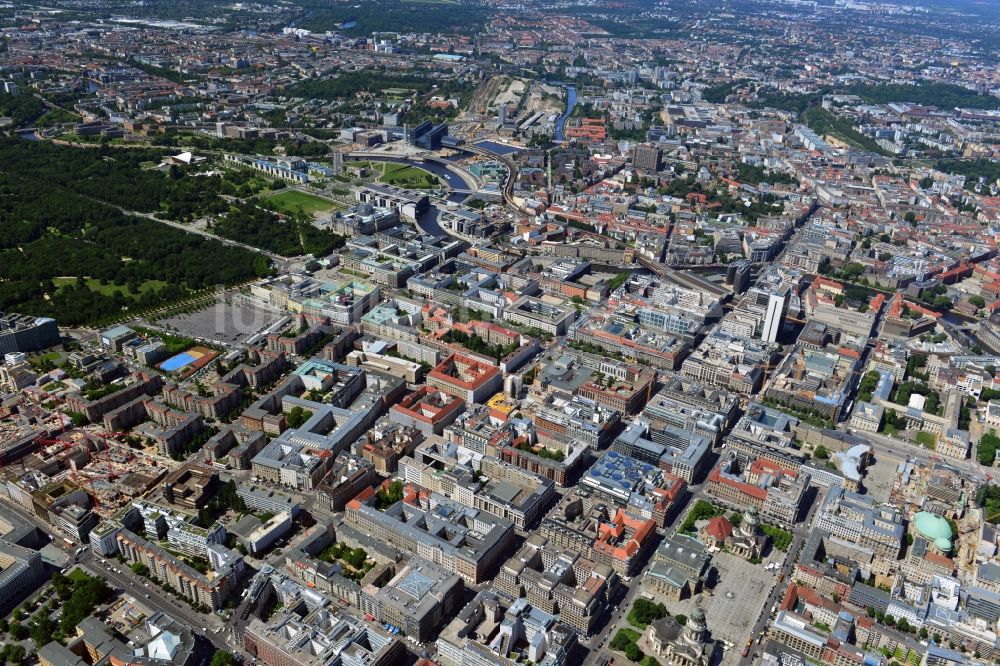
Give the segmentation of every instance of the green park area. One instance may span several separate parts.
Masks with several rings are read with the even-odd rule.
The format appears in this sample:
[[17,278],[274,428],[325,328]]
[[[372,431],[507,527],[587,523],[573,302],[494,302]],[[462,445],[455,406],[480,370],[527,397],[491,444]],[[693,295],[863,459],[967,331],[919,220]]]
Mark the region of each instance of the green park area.
[[425,169],[400,162],[368,161],[359,160],[348,162],[349,166],[368,168],[378,181],[385,184],[408,189],[429,189],[439,187],[441,183],[439,178]]
[[424,169],[406,164],[386,162],[382,164],[382,174],[379,180],[387,184],[410,189],[424,189],[438,187],[440,183],[437,177]]
[[[108,282],[102,284],[101,280],[92,278],[85,278],[82,283],[91,291],[107,296],[112,296],[117,293],[124,295],[133,294],[141,295],[156,291],[166,286],[167,282],[155,279],[151,279],[132,285],[121,285]],[[78,284],[78,279],[74,277],[54,277],[51,282],[59,289]],[[131,286],[137,288],[132,291]]]
[[274,195],[268,196],[268,200],[283,210],[290,212],[294,212],[301,208],[306,214],[313,214],[325,212],[341,207],[333,202],[308,193],[296,190],[286,190]]

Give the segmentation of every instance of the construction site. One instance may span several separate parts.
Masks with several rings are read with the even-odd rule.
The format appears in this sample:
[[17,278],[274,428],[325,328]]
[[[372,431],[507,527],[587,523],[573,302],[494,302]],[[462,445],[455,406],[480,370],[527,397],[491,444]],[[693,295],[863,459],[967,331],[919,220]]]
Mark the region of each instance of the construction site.
[[28,511],[45,519],[63,533],[63,537],[73,541],[81,526],[110,516],[123,506],[155,487],[178,463],[138,448],[124,433],[110,433],[84,429],[74,429],[54,437],[37,433],[21,446],[22,455],[5,462],[0,470],[6,491],[12,499]]
[[[501,136],[529,136],[537,132],[551,134],[554,130],[555,119],[565,110],[565,91],[559,86],[502,75],[497,75],[486,80],[478,88],[464,113],[453,125],[472,134],[486,126],[498,127]],[[464,123],[472,127],[461,127]]]

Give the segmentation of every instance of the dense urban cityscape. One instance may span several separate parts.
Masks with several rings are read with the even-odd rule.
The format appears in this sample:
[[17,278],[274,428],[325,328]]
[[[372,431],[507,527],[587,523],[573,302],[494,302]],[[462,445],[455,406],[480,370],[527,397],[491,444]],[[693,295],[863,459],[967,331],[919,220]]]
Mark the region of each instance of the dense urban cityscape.
[[1000,663],[1000,5],[970,0],[523,0],[294,0],[218,3],[205,0],[0,0],[0,666],[482,666],[524,664],[551,666],[962,666]]

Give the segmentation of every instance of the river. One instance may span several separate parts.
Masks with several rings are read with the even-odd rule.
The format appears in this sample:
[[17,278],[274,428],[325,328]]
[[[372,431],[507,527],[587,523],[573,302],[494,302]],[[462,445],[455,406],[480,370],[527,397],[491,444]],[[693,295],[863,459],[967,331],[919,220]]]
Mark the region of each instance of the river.
[[565,141],[564,128],[565,124],[573,112],[577,100],[577,96],[575,86],[570,85],[566,85],[567,95],[567,103],[565,112],[557,119],[555,137],[556,141]]
[[[353,156],[349,155],[348,158],[366,161],[375,161],[404,163],[430,172],[442,178],[452,189],[463,190],[475,189],[458,174],[440,163],[432,161],[419,161],[400,156]],[[436,236],[447,236],[446,232],[442,229],[437,220],[439,212],[436,204],[432,203],[428,210],[417,221],[417,225],[426,233]],[[460,203],[470,196],[469,194],[453,193],[446,200],[455,203]]]

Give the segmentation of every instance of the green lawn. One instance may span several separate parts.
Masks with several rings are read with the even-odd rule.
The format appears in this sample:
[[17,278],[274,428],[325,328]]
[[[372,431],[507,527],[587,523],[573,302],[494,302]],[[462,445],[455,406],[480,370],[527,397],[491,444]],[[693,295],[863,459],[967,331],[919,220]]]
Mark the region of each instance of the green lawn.
[[[126,295],[128,294],[127,285],[117,285],[110,283],[102,285],[98,279],[88,278],[85,281],[86,286],[92,291],[111,296],[117,292]],[[158,290],[167,285],[167,282],[160,280],[147,280],[139,285],[139,295],[144,294],[150,291]],[[57,288],[69,285],[73,285],[77,282],[75,277],[57,277],[52,279]]]
[[390,163],[375,165],[376,170],[381,166],[382,174],[379,180],[385,184],[414,189],[426,189],[438,187],[441,183],[436,176],[421,168],[400,163]]
[[923,446],[934,450],[935,442],[935,437],[932,433],[926,432],[920,432],[915,435],[916,441]]
[[67,578],[75,582],[82,582],[87,580],[88,578],[87,574],[82,570],[77,568],[72,570],[67,574]]
[[337,204],[317,196],[304,192],[296,190],[286,190],[274,195],[268,196],[267,199],[281,208],[290,212],[294,212],[300,207],[307,213],[312,214],[324,212],[340,207]]

